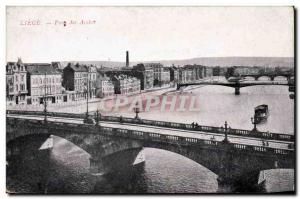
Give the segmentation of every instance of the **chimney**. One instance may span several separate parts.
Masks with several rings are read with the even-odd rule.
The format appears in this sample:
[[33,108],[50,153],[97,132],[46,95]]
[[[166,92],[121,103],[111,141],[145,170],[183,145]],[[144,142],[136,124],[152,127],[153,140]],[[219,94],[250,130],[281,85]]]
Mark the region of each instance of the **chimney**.
[[126,67],[129,67],[129,53],[130,52],[126,51]]

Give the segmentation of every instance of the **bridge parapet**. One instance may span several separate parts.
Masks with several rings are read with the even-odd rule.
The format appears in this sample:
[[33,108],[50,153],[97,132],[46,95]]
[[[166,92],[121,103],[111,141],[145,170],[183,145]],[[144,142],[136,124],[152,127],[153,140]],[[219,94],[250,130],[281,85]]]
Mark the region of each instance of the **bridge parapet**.
[[[72,132],[78,132],[84,134],[99,134],[108,136],[128,138],[138,140],[145,142],[154,142],[163,143],[180,146],[186,146],[191,147],[204,148],[211,147],[216,149],[223,150],[224,145],[229,146],[232,150],[236,150],[253,153],[253,152],[268,156],[271,155],[281,155],[285,156],[294,157],[294,149],[283,149],[273,148],[262,146],[256,146],[243,144],[231,143],[225,143],[218,141],[207,140],[203,139],[180,136],[160,134],[158,133],[152,133],[141,131],[130,130],[126,129],[97,126],[85,124],[78,124],[63,122],[55,122],[49,121],[45,123],[41,120],[27,119],[13,118],[7,117],[7,125],[11,125],[12,127],[16,127],[18,125],[22,125],[25,129],[27,126],[34,129],[38,129],[42,126],[44,129],[51,130],[51,132],[63,132],[72,129]],[[7,141],[15,138],[19,136],[25,136],[20,133],[20,135],[15,133],[13,136],[8,135],[12,132],[7,132]],[[42,131],[39,133],[49,133],[49,131]],[[24,131],[24,133],[31,134],[27,131]]]
[[[145,119],[139,119],[124,117],[109,116],[105,116],[101,115],[100,117],[100,121],[120,122],[125,123],[145,125],[156,126],[168,128],[173,128],[186,130],[193,131],[200,131],[216,133],[224,135],[225,131],[225,128],[221,127],[208,126],[204,125],[195,125],[183,123],[170,122],[164,121],[149,120]],[[264,132],[260,131],[256,131],[241,129],[237,129],[227,128],[227,134],[232,135],[250,137],[260,138],[294,142],[295,138],[294,135],[279,133]],[[49,116],[60,117],[74,118],[78,118],[85,119],[85,114],[62,113],[56,112],[49,112],[48,114]],[[17,111],[7,111],[8,114],[13,114],[34,115],[43,115],[43,112],[35,111]]]
[[[225,128],[221,127],[207,126],[203,125],[193,126],[192,124],[180,123],[161,121],[149,120],[143,119],[137,120],[133,118],[122,118],[122,122],[126,123],[130,123],[146,125],[157,126],[169,128],[175,128],[187,130],[197,131],[201,131],[217,133],[224,134],[225,130]],[[294,135],[276,133],[264,132],[255,132],[250,130],[238,129],[232,129],[231,128],[227,129],[227,134],[245,136],[255,137],[267,139],[271,139],[287,141],[294,141]],[[104,121],[120,121],[120,117],[110,116],[101,116],[101,120]]]

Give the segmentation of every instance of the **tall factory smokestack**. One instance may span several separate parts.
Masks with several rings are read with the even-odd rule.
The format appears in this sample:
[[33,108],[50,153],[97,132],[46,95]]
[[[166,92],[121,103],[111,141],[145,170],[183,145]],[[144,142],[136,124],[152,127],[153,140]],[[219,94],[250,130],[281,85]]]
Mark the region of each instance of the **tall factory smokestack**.
[[129,67],[129,53],[130,52],[126,51],[126,67]]

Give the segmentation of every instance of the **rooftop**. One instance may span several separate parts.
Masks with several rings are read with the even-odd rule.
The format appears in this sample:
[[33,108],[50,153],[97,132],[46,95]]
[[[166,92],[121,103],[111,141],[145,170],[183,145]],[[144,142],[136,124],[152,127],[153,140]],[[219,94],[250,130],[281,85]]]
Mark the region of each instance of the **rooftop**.
[[27,70],[29,74],[35,75],[39,75],[48,74],[46,75],[53,74],[61,74],[61,72],[60,72],[50,64],[42,64],[44,63],[40,64],[31,63],[29,64],[25,64]]
[[77,63],[77,64],[70,63],[66,66],[69,67],[75,71],[78,72],[87,72],[87,66],[86,65],[82,65]]

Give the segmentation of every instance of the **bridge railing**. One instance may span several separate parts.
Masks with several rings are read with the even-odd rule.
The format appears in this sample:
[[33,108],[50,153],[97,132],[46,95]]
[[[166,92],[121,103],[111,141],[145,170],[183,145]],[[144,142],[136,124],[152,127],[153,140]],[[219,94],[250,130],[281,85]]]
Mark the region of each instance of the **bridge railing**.
[[[117,122],[133,124],[146,125],[162,127],[167,128],[173,128],[185,130],[207,132],[216,133],[224,135],[226,130],[225,128],[221,127],[207,126],[203,125],[180,123],[173,122],[161,121],[142,119],[138,119],[125,117],[109,116],[100,115],[99,117],[100,121],[104,121]],[[241,129],[237,129],[227,128],[227,135],[232,135],[250,137],[260,138],[265,139],[272,139],[276,140],[289,141],[293,142],[295,138],[294,139],[294,135],[278,133],[274,133],[259,131],[254,131]],[[47,112],[48,116],[58,117],[79,118],[85,118],[85,114],[66,113],[54,112]],[[44,115],[44,113],[39,111],[26,111],[12,110],[8,110],[7,113],[13,114],[36,115]]]
[[[156,126],[170,128],[174,128],[187,130],[198,131],[202,131],[215,133],[224,134],[226,130],[226,129],[222,127],[218,127],[201,125],[195,125],[194,128],[192,124],[178,123],[162,121],[160,121],[141,119],[137,120],[133,118],[128,118],[122,117],[122,122],[127,123],[146,125]],[[267,139],[271,139],[287,141],[294,141],[294,135],[284,134],[265,132],[240,129],[235,129],[227,128],[227,133],[231,135],[244,136],[262,138]],[[120,121],[120,117],[110,116],[101,116],[101,120],[104,121]]]
[[243,144],[231,143],[225,143],[221,141],[216,141],[180,136],[155,133],[118,128],[97,126],[85,124],[79,124],[63,122],[55,122],[49,121],[45,123],[41,120],[28,119],[16,118],[7,118],[7,123],[15,127],[19,124],[35,128],[39,128],[41,127],[54,130],[58,133],[60,129],[65,132],[68,131],[84,133],[94,133],[101,134],[109,136],[113,136],[136,139],[144,141],[150,141],[162,143],[166,143],[178,146],[183,146],[206,147],[212,147],[216,148],[220,147],[224,147],[224,145],[229,145],[231,150],[236,150],[247,151],[266,154],[281,155],[290,156],[294,156],[294,149],[284,149],[272,148],[264,146],[256,146]]

